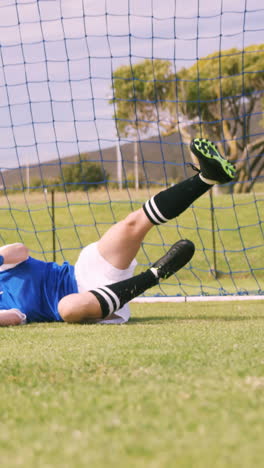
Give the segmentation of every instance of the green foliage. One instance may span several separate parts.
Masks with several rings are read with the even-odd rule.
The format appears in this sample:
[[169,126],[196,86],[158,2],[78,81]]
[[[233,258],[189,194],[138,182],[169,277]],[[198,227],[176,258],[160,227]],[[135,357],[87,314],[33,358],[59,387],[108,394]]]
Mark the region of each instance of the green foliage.
[[173,78],[171,66],[171,62],[162,60],[151,60],[147,59],[140,63],[130,66],[122,66],[115,71],[113,75],[113,93],[114,97],[111,101],[115,106],[115,118],[117,127],[120,133],[126,135],[137,130],[146,131],[150,128],[148,121],[153,120],[157,115],[158,110],[165,109],[168,105],[167,101],[172,95],[173,86],[171,81]]
[[26,192],[43,192],[44,189],[59,191],[65,191],[69,192],[76,191],[85,191],[99,188],[103,185],[107,184],[108,176],[100,165],[84,160],[85,161],[78,162],[63,166],[61,178],[45,179],[36,178],[30,181],[30,187],[24,186],[17,184],[7,189],[3,193],[8,194]]
[[66,184],[61,188],[69,192],[72,191],[86,191],[92,189],[96,189],[103,185],[107,183],[108,177],[104,170],[97,164],[87,161],[83,161],[81,162],[77,162],[73,164],[67,165],[63,167],[63,176],[60,182],[62,184]]
[[[226,142],[225,148],[228,158],[236,163],[239,159],[237,166],[238,173],[236,191],[249,191],[252,187],[264,168],[263,154],[264,150],[264,137],[252,138],[251,123],[252,116],[256,108],[257,103],[261,103],[264,81],[264,44],[248,47],[243,50],[233,49],[223,51],[221,55],[215,53],[201,59],[194,65],[188,69],[183,70],[177,75],[180,81],[179,94],[182,112],[190,119],[194,119],[198,116],[204,136],[209,136],[220,141],[224,138]],[[248,159],[249,154],[255,156]]]
[[[262,91],[264,83],[264,44],[262,45],[246,47],[243,51],[234,48],[229,50],[223,51],[221,55],[214,53],[202,58],[194,65],[187,69],[180,70],[178,77],[180,82],[179,91],[179,95],[180,99],[184,99],[183,109],[190,119],[197,116],[198,112],[201,118],[208,121],[219,118],[224,110],[228,110],[229,114],[235,118],[240,109],[239,102],[242,96],[246,96],[250,104],[252,100],[257,100],[256,91]],[[219,134],[221,123],[219,121],[217,133]]]
[[[135,175],[132,173],[128,173],[125,180],[124,179],[123,188],[125,189],[130,188],[134,188],[136,183],[135,179]],[[139,188],[143,188],[145,184],[146,186],[146,181],[143,175],[140,174],[139,176],[138,183]]]
[[29,193],[36,192],[43,192],[44,189],[52,188],[53,184],[57,184],[56,179],[44,179],[36,178],[31,180],[28,188],[26,185],[16,184],[12,185],[11,187],[7,187],[6,189],[1,192],[1,194],[7,194],[5,195],[13,194],[17,194],[25,192],[31,192]]
[[177,75],[173,72],[171,62],[160,60],[146,60],[133,66],[124,66],[117,69],[113,75],[113,85],[114,97],[111,102],[115,104],[115,118],[119,132],[128,135],[133,129],[140,128],[144,130],[149,128],[148,123],[139,120],[152,120],[155,114],[157,118],[159,108],[175,115],[175,108],[189,119],[193,119],[198,116],[206,121],[219,120],[216,130],[219,136],[221,129],[221,113],[226,110],[235,119],[240,110],[239,102],[244,95],[248,100],[248,107],[261,97],[256,91],[262,91],[264,84],[264,44],[256,46],[249,46],[242,51],[234,48],[229,50],[223,51],[221,55],[214,53],[202,58],[189,68],[180,70]]
[[[147,60],[132,66],[124,66],[117,69],[113,75],[113,89],[114,97],[111,102],[115,104],[115,115],[116,125],[121,135],[147,135],[150,131],[158,133],[157,128],[164,134],[174,133],[180,128],[182,138],[187,144],[191,138],[191,126],[178,125],[180,121],[191,122],[194,131],[198,123],[197,131],[202,132],[203,136],[212,138],[219,141],[225,140],[225,151],[230,160],[237,162],[238,178],[237,191],[249,191],[263,170],[264,137],[251,138],[251,119],[257,105],[263,104],[264,72],[264,44],[248,46],[243,51],[235,48],[211,54],[198,60],[189,68],[184,68],[175,74],[170,61],[154,60]],[[248,158],[249,152],[257,157]]]
[[[39,179],[37,178],[30,181],[30,189],[31,193],[33,191],[42,192],[45,188],[49,188],[54,183],[56,183],[55,179]],[[24,189],[27,190],[27,188]]]

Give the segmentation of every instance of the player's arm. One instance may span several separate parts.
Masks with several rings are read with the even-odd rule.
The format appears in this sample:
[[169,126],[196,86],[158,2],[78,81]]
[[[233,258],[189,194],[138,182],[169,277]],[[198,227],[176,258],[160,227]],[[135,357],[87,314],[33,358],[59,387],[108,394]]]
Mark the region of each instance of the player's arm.
[[11,268],[16,265],[28,259],[29,253],[28,249],[24,244],[20,243],[15,243],[13,244],[7,245],[0,247],[0,270],[3,270],[7,268]]
[[16,309],[9,309],[7,310],[0,310],[0,326],[12,326],[21,325],[25,323],[26,323],[26,315],[21,312],[20,310]]

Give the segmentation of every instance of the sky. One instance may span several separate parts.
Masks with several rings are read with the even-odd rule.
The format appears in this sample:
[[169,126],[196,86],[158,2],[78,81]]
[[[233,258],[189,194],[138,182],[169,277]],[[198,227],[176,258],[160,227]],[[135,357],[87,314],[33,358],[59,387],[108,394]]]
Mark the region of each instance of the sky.
[[113,117],[113,109],[109,102],[111,95],[111,74],[120,65],[134,64],[148,58],[171,60],[177,70],[192,65],[196,59],[216,51],[263,43],[264,19],[264,3],[258,0],[41,0],[0,0],[0,169],[39,163],[85,151],[96,150],[115,145],[116,133]]

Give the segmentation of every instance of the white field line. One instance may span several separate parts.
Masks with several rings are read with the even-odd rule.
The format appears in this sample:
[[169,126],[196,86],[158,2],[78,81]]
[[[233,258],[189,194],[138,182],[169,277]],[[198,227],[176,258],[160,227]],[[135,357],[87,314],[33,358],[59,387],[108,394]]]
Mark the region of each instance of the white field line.
[[250,301],[261,300],[264,302],[264,295],[240,295],[230,296],[225,296],[173,296],[161,297],[157,296],[149,297],[139,297],[132,300],[131,302],[144,303],[172,303],[193,302],[213,302],[236,301]]

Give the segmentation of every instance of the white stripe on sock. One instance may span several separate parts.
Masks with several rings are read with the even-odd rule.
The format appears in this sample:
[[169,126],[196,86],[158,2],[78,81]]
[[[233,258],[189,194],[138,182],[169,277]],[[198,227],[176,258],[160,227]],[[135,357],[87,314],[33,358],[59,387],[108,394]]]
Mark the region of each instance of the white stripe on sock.
[[93,290],[103,297],[106,301],[109,307],[109,313],[108,315],[112,314],[115,310],[114,304],[113,303],[111,299],[108,294],[107,294],[100,288],[98,288]]
[[165,218],[160,211],[157,206],[154,200],[154,195],[151,199],[151,202],[155,209],[156,213],[164,222],[168,222],[170,220],[166,218]]
[[145,204],[145,208],[147,211],[151,219],[158,224],[162,224],[160,220],[156,218],[154,214],[153,213],[152,209],[150,205],[150,201],[148,200]]
[[208,179],[204,177],[203,177],[201,173],[199,173],[199,176],[202,181],[209,185],[212,185],[220,183],[214,180]]
[[156,278],[159,278],[157,268],[153,267],[149,269],[151,270],[150,271],[154,274]]
[[120,301],[118,297],[111,289],[106,287],[101,287],[103,288],[99,288],[102,290],[115,300],[115,301],[117,305],[116,304],[116,309],[114,310],[118,310],[120,307]]

